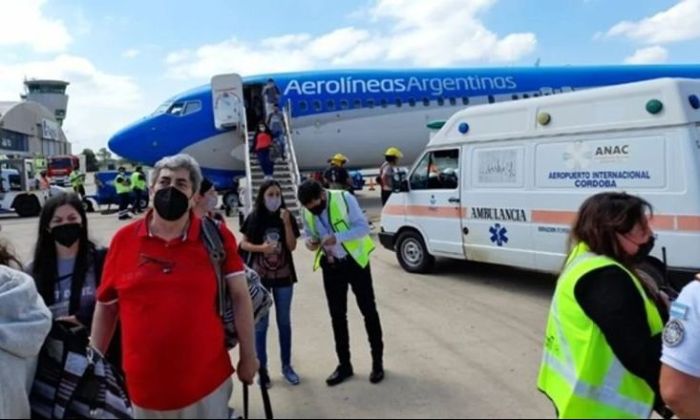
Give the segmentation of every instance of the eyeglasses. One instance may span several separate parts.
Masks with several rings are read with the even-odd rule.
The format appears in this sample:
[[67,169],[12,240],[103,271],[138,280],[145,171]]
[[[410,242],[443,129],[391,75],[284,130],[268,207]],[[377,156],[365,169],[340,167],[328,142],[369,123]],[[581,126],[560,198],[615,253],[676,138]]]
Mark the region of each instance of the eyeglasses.
[[145,254],[141,253],[139,256],[139,262],[138,266],[141,267],[148,264],[155,264],[159,266],[164,274],[170,274],[173,270],[175,263],[171,261],[168,261],[149,256]]

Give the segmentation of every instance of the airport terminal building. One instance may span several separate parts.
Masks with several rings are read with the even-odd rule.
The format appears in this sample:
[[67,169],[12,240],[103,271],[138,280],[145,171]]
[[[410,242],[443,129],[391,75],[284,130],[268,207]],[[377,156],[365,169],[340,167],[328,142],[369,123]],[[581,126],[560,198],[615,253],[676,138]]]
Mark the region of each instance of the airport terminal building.
[[71,147],[62,129],[62,124],[66,114],[68,97],[65,93],[68,83],[63,81],[45,80],[27,80],[25,84],[26,93],[21,96],[22,101],[8,102],[0,102],[0,155],[15,157],[25,157],[48,156],[71,153]]

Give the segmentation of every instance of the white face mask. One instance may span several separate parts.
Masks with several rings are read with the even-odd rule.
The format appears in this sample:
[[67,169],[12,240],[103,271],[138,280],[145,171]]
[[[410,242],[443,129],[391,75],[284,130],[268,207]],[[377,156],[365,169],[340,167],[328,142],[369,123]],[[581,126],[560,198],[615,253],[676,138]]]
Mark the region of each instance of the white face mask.
[[275,197],[271,198],[269,197],[265,197],[265,205],[268,210],[272,213],[276,212],[281,206],[281,197]]

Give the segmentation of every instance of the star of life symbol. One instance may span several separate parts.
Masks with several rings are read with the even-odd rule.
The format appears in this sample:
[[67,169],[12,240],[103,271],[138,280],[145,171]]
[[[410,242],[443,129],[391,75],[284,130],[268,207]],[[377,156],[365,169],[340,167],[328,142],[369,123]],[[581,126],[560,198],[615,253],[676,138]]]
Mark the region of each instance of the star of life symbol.
[[497,246],[501,247],[509,241],[507,236],[508,232],[506,228],[497,223],[488,230],[492,235],[490,239],[492,243],[498,244]]
[[576,142],[568,145],[565,152],[563,154],[563,159],[568,169],[578,170],[586,168],[590,165],[593,158],[593,151],[590,146],[581,142]]

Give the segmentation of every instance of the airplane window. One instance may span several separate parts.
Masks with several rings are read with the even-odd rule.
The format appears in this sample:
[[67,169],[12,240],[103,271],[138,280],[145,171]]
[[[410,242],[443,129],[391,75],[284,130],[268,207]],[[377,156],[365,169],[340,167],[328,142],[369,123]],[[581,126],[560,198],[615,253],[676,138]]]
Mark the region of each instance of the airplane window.
[[491,103],[491,104],[496,102],[495,97],[493,95],[489,95],[488,98],[488,102]]
[[440,106],[444,106],[445,102],[444,98],[438,98],[437,103]]
[[462,104],[465,105],[469,105],[469,98],[467,97],[463,97],[462,100]]
[[355,109],[356,108],[362,108],[362,101],[359,99],[355,99],[353,103]]
[[534,97],[538,97],[541,95],[538,93],[534,93],[533,95]]
[[374,99],[368,99],[367,98],[366,103],[369,108],[374,108],[375,104],[375,103]]
[[380,101],[381,105],[382,108],[386,108],[388,105],[388,101],[385,99],[383,99]]
[[319,100],[315,100],[313,103],[314,109],[316,111],[320,111],[323,109],[322,104],[323,103]]
[[350,105],[348,100],[342,100],[341,99],[340,104],[341,109],[349,109]]
[[178,116],[182,115],[185,106],[185,102],[177,102],[172,105],[167,112],[172,115]]
[[159,115],[165,113],[170,108],[173,103],[173,101],[172,100],[168,100],[162,104],[154,111],[153,115]]
[[336,105],[335,100],[331,100],[333,99],[327,101],[327,108],[328,110],[332,110],[335,109]]
[[449,102],[451,106],[456,106],[457,102],[456,98],[451,98],[450,97]]
[[417,106],[416,105],[416,100],[414,98],[410,98],[408,101],[410,106],[413,107]]
[[396,98],[395,103],[396,107],[402,107],[403,103],[401,99],[402,98]]
[[190,115],[195,113],[201,110],[202,108],[202,103],[199,101],[191,101],[186,104],[183,114],[184,115]]
[[526,99],[530,98],[529,94],[525,93],[524,95],[523,93],[523,98]]
[[305,101],[299,101],[298,106],[300,111],[307,111],[308,109],[308,103]]
[[424,106],[426,107],[430,106],[430,99],[428,98],[423,98],[422,101]]
[[518,100],[519,98],[517,94],[513,94],[511,98],[513,99],[511,100]]

